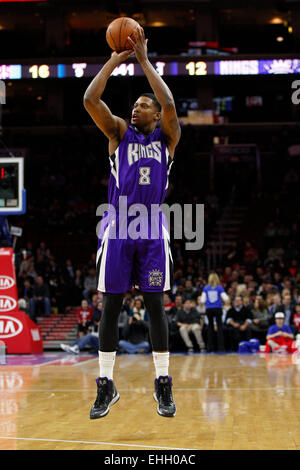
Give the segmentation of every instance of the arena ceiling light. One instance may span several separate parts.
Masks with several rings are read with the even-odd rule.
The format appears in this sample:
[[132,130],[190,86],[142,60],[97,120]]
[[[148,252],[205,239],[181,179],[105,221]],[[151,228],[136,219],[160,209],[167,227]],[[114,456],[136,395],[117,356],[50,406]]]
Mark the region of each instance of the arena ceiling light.
[[271,24],[283,24],[284,21],[283,18],[278,17],[274,17],[268,22]]

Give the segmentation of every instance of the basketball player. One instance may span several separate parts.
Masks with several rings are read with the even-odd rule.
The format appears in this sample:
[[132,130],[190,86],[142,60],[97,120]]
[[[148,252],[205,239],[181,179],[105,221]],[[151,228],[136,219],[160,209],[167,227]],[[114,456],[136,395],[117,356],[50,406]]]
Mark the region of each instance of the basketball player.
[[[164,309],[163,292],[171,289],[170,276],[172,262],[168,234],[163,223],[162,211],[158,214],[159,236],[154,239],[130,238],[124,239],[110,237],[110,231],[119,221],[119,196],[126,196],[128,206],[135,203],[144,204],[149,210],[152,204],[163,204],[168,183],[168,176],[175,149],[181,134],[173,97],[168,87],[149,62],[147,54],[147,42],[142,28],[138,27],[133,41],[129,38],[134,50],[119,53],[113,52],[110,58],[93,80],[84,94],[84,106],[96,124],[109,140],[109,157],[111,168],[108,193],[109,203],[116,208],[116,216],[107,212],[102,219],[97,255],[97,266],[98,290],[103,293],[102,317],[99,330],[99,357],[100,375],[97,381],[97,397],[90,413],[90,419],[101,418],[109,412],[109,407],[120,398],[113,380],[113,371],[118,340],[118,318],[122,305],[124,293],[134,286],[139,288],[143,296],[150,323],[150,336],[156,373],[154,397],[158,404],[157,411],[160,415],[170,417],[175,415],[176,409],[172,394],[172,380],[168,373],[169,362],[168,341],[168,324]],[[108,79],[115,68],[134,53],[142,67],[154,94],[142,94],[134,104],[130,126],[121,118],[113,115],[101,98]]]

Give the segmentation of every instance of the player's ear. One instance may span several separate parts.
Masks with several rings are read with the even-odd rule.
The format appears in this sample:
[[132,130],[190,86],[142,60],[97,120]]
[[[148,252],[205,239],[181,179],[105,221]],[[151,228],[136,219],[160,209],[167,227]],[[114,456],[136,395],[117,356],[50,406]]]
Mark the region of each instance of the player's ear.
[[161,112],[157,112],[156,115],[156,119],[158,122],[161,118]]

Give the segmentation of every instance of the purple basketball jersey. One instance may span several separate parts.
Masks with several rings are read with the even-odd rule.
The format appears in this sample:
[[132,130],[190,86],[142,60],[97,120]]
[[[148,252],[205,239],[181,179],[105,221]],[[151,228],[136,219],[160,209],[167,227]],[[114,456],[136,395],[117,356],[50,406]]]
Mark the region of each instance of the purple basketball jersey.
[[[106,213],[101,222],[97,255],[98,290],[105,292],[124,292],[134,285],[138,285],[144,291],[161,291],[170,289],[170,267],[172,263],[171,254],[169,246],[169,236],[166,218],[158,207],[163,204],[168,186],[168,178],[173,160],[170,156],[161,130],[157,128],[150,135],[145,135],[130,125],[114,154],[109,157],[111,168],[108,192],[108,202],[114,211]],[[141,228],[144,233],[139,239],[133,239],[126,233],[126,238],[121,235],[121,222],[123,209],[119,206],[121,197],[126,198],[126,232],[134,217],[133,213],[127,213],[127,209],[135,204],[142,205],[147,209],[146,214],[139,214]],[[110,237],[114,228],[116,236]],[[153,206],[157,206],[157,212],[153,212]]]
[[166,192],[168,185],[168,176],[172,162],[161,130],[157,127],[151,135],[144,135],[130,124],[121,142],[113,155],[109,157],[111,166],[111,174],[109,182],[108,198],[108,202],[117,208],[119,201],[119,196],[127,196],[128,206],[136,203],[140,203],[150,208],[151,204],[162,204],[165,198]]

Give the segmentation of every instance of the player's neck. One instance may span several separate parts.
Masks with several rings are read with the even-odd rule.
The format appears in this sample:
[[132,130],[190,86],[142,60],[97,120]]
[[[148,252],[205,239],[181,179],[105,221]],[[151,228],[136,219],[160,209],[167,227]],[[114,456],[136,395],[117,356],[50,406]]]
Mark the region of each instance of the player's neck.
[[145,135],[149,135],[153,133],[155,131],[156,127],[156,125],[154,126],[153,125],[146,127],[142,128],[138,128],[135,126],[133,126],[136,132],[141,133]]

